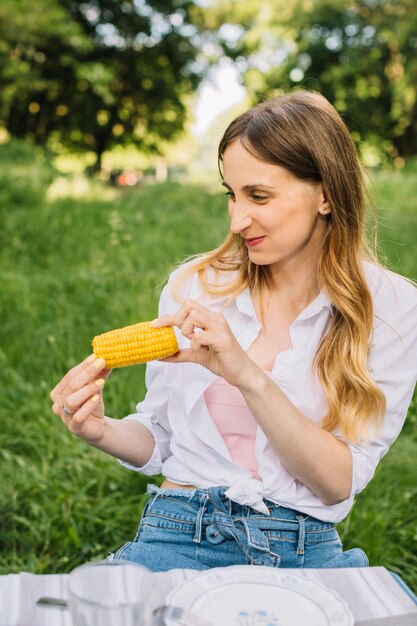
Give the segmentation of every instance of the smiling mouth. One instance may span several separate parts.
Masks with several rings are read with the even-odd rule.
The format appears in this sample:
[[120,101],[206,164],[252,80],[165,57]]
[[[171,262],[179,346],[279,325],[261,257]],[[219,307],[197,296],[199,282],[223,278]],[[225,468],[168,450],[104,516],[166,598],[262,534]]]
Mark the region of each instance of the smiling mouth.
[[259,236],[261,237],[256,237],[246,238],[245,240],[245,244],[248,246],[252,246],[256,245],[261,242],[264,238],[264,236]]

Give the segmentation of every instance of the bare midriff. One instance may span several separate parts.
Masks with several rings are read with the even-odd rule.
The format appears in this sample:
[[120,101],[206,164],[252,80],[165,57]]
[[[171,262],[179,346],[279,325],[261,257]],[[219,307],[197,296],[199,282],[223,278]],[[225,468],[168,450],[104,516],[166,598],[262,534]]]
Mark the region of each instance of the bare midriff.
[[161,485],[162,490],[163,489],[189,489],[193,490],[198,489],[194,486],[190,485],[183,485],[172,482],[166,479],[165,479]]

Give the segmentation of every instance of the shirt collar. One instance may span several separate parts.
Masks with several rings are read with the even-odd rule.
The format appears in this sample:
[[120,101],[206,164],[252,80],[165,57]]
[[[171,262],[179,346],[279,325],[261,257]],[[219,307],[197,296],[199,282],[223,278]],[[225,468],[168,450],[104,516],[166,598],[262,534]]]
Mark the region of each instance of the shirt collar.
[[256,313],[250,292],[248,287],[245,290],[238,294],[235,301],[237,309],[241,312],[253,318],[256,318]]
[[328,308],[333,316],[333,306],[329,298],[323,289],[322,289],[316,298],[301,312],[297,318],[297,320],[307,319],[312,317],[320,313],[324,308]]
[[[321,290],[317,297],[298,315],[297,320],[304,320],[310,318],[319,314],[323,308],[328,308],[331,314],[333,315],[333,306],[329,298],[326,294],[324,290]],[[241,312],[251,317],[256,318],[256,313],[250,293],[249,288],[247,288],[237,296],[235,301],[237,309]]]

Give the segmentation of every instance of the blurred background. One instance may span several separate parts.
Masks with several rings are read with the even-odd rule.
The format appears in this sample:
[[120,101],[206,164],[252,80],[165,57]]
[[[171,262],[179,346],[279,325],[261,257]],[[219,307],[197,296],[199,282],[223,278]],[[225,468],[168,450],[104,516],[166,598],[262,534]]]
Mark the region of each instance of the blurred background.
[[[414,0],[247,0],[85,0],[1,0],[0,11],[0,571],[64,572],[87,560],[104,557],[133,536],[145,499],[146,478],[123,469],[114,461],[71,436],[50,410],[49,392],[66,371],[91,352],[91,338],[102,331],[155,317],[160,289],[170,269],[187,256],[217,246],[227,231],[226,203],[217,173],[216,146],[227,124],[240,112],[264,99],[298,87],[319,90],[335,105],[353,134],[369,177],[369,189],[379,215],[380,260],[392,270],[417,280],[417,8]],[[415,396],[403,432],[379,467],[373,482],[359,498],[350,516],[338,527],[346,547],[360,546],[368,553],[372,565],[383,565],[398,573],[417,591],[417,409]],[[106,413],[118,418],[132,412],[144,393],[144,366],[113,372],[105,390]]]
[[213,169],[212,152],[201,149],[216,142],[216,126],[221,127],[236,111],[216,123],[216,114],[232,105],[239,109],[297,86],[321,90],[341,112],[358,141],[365,163],[372,167],[389,164],[400,169],[417,151],[416,85],[417,81],[417,18],[414,0],[365,0],[358,2],[327,0],[266,0],[260,5],[257,1],[213,0],[188,1],[100,0],[81,2],[70,0],[39,0],[34,7],[30,0],[2,0],[0,11],[0,59],[1,81],[0,105],[1,143],[6,145],[12,139],[23,139],[50,152],[59,173],[101,172],[101,179],[132,186],[134,177],[118,180],[114,173],[127,168],[137,170],[139,180],[152,173],[159,180]]

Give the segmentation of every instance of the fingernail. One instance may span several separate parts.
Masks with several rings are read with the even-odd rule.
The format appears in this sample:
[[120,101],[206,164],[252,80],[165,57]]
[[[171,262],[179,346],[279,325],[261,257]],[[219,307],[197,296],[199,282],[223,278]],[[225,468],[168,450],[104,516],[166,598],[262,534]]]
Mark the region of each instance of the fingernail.
[[96,386],[101,387],[104,385],[105,381],[103,378],[100,378],[94,381]]
[[105,364],[105,360],[101,357],[94,362],[94,368],[98,370],[102,368]]
[[86,363],[91,363],[96,359],[96,355],[94,353],[92,354],[88,357],[86,361],[88,362]]
[[94,402],[97,402],[99,398],[99,396],[100,395],[96,394],[90,399]]

